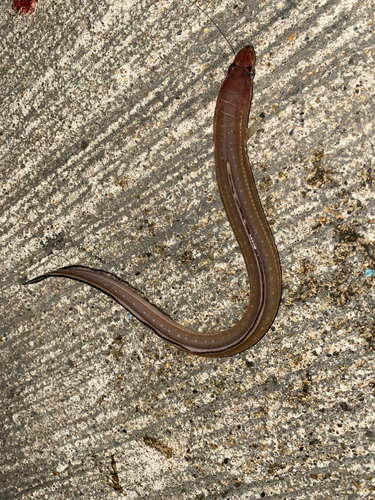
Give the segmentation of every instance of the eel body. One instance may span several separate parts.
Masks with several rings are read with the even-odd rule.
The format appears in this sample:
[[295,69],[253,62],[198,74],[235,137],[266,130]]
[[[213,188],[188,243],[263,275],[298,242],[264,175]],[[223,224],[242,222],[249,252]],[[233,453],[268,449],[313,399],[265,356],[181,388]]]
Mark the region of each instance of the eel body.
[[246,350],[262,338],[271,325],[277,312],[281,294],[281,272],[278,254],[257,193],[247,155],[247,126],[252,95],[255,61],[255,53],[253,47],[249,45],[241,49],[237,54],[220,89],[217,100],[214,121],[214,137],[216,174],[220,195],[227,215],[243,256],[249,278],[250,292],[249,303],[241,319],[233,326],[226,330],[214,333],[204,333],[193,330],[181,325],[161,312],[122,281],[113,275],[105,272],[79,266],[72,266],[55,270],[33,279],[26,284],[35,283],[49,277],[67,277],[93,286],[111,297],[164,340],[180,349],[199,355],[213,357],[221,357],[233,355]]

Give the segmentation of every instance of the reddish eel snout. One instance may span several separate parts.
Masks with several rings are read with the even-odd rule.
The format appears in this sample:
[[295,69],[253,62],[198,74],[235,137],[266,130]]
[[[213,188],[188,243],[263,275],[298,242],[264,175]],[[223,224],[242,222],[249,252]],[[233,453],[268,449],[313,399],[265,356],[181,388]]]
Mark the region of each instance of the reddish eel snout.
[[216,175],[221,198],[244,259],[249,279],[250,289],[250,298],[248,306],[243,316],[235,325],[224,331],[213,333],[202,333],[183,326],[166,316],[135,292],[126,284],[111,274],[92,269],[76,266],[59,269],[33,279],[28,284],[35,283],[49,277],[65,277],[77,280],[97,288],[110,296],[163,339],[181,349],[198,355],[214,357],[228,356],[244,351],[256,343],[267,332],[273,321],[279,305],[281,293],[281,272],[278,255],[272,236],[264,215],[253,179],[246,151],[247,133],[247,125],[251,101],[255,62],[255,53],[253,48],[249,45],[241,49],[236,56],[220,89],[216,105],[214,121],[214,134]]

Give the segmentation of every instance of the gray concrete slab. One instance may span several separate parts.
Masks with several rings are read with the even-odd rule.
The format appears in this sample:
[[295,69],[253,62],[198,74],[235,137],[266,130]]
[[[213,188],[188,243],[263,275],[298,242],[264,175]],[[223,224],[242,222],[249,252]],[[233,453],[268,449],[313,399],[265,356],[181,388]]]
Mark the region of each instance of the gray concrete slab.
[[20,286],[25,279],[67,264],[80,264],[113,272],[136,287],[153,303],[184,324],[209,332],[235,323],[247,301],[247,282],[243,262],[219,199],[214,176],[212,124],[216,95],[232,57],[226,42],[210,20],[188,2],[140,1],[38,0],[33,16],[15,15],[10,0],[0,4],[1,42],[1,192],[1,410],[0,499],[257,499],[350,499],[375,497],[374,444],[374,273],[374,134],[375,42],[374,3],[365,0],[293,1],[214,1],[200,4],[227,35],[236,50],[252,42],[258,55],[252,115],[267,114],[263,129],[248,145],[258,189],[279,250],[283,272],[283,298],[276,321],[264,339],[249,351],[227,359],[203,359],[180,352],[162,342],[105,295],[67,279],[52,279],[31,287]]

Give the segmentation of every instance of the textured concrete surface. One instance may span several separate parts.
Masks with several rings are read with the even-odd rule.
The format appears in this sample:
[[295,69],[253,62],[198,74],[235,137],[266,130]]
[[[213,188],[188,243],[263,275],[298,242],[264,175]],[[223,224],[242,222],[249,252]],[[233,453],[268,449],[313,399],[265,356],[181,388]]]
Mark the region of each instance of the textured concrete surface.
[[283,272],[283,299],[274,326],[255,348],[229,359],[203,359],[182,353],[162,342],[107,297],[88,287],[66,279],[53,279],[25,288],[21,281],[63,265],[80,264],[114,272],[140,290],[152,302],[183,323],[208,331],[234,324],[246,304],[248,292],[244,266],[219,199],[214,178],[212,120],[217,91],[233,55],[216,27],[189,2],[157,1],[38,0],[33,16],[15,15],[8,0],[0,3],[1,44],[1,216],[1,386],[0,499],[284,499],[288,500],[375,498],[374,359],[374,231],[375,219],[374,188],[375,44],[374,3],[366,0],[292,1],[212,1],[201,5],[224,30],[235,49],[252,42],[258,55],[252,117],[265,112],[264,127],[248,145],[257,185],[279,249]]

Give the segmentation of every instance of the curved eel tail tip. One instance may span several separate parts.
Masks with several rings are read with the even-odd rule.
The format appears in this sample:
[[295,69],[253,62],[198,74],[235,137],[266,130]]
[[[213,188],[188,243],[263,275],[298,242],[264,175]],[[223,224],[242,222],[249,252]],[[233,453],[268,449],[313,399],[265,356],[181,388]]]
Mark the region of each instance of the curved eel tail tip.
[[45,279],[49,277],[48,275],[43,275],[36,277],[30,280],[25,281],[21,283],[22,286],[36,283]]

